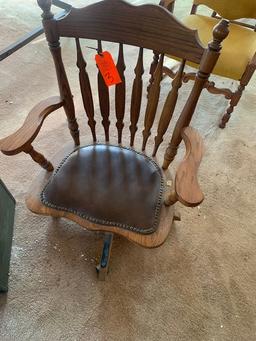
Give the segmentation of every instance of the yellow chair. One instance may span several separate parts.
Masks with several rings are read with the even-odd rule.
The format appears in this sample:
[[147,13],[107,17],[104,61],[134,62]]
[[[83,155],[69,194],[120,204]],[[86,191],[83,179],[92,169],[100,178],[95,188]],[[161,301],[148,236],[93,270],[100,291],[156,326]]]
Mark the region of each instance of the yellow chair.
[[[230,100],[230,104],[220,123],[219,127],[224,128],[226,124],[229,120],[234,108],[238,103],[246,86],[249,82],[256,68],[256,26],[236,21],[237,19],[246,18],[251,18],[256,19],[256,0],[237,0],[231,3],[230,0],[194,0],[191,12],[191,14],[184,18],[183,23],[190,28],[197,30],[200,39],[202,43],[207,44],[210,39],[213,28],[218,22],[221,17],[230,20],[229,34],[228,38],[224,41],[221,55],[212,73],[224,77],[239,81],[238,89],[234,92],[226,88],[217,88],[214,82],[208,81],[205,86],[209,92],[216,94],[223,94],[226,98]],[[198,5],[204,5],[213,10],[212,17],[197,14]],[[176,0],[162,0],[160,4],[168,9],[172,9]],[[185,82],[195,78],[195,73],[191,72],[186,74],[183,79]],[[153,76],[158,57],[156,53],[151,68],[151,78]],[[172,71],[165,67],[163,72],[173,78],[174,74]],[[198,66],[192,63],[187,63],[194,67]]]

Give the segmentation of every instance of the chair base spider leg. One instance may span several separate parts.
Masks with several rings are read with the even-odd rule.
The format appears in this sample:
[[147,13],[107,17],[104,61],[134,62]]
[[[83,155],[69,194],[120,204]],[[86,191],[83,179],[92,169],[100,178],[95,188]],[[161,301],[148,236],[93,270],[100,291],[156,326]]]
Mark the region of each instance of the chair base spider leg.
[[110,258],[112,245],[113,239],[113,233],[105,233],[104,236],[103,247],[101,256],[100,263],[97,265],[96,270],[98,274],[98,279],[102,281],[104,281],[108,272]]

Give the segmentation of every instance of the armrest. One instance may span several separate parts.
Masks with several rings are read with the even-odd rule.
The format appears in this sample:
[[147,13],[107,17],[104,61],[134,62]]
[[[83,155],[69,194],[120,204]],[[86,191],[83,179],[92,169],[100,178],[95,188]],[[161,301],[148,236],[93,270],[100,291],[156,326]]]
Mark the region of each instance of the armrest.
[[165,202],[166,205],[171,205],[178,201],[179,201],[186,206],[194,207],[200,204],[203,200],[204,196],[199,186],[197,178],[197,174],[199,167],[200,163],[202,159],[204,149],[203,145],[203,141],[201,137],[197,131],[191,127],[186,127],[182,133],[182,137],[185,143],[186,148],[186,152],[185,156],[183,160],[178,167],[175,178],[174,185],[174,189],[172,193],[168,196]]
[[58,96],[54,97],[51,97],[38,103],[29,113],[23,124],[21,128],[11,135],[1,140],[0,141],[0,149],[4,154],[9,155],[14,155],[26,150],[31,147],[32,142],[38,134],[45,118],[52,112],[61,107],[64,103],[62,99]]
[[165,8],[172,13],[173,13],[175,2],[177,0],[160,0],[160,1],[159,5]]

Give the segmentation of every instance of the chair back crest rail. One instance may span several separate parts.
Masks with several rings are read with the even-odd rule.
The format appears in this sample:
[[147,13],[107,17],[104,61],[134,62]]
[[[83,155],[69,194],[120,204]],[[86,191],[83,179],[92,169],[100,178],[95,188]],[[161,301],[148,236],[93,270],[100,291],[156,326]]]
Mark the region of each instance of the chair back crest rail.
[[[115,99],[116,125],[118,136],[118,143],[122,143],[122,134],[124,123],[126,92],[124,44],[138,47],[138,55],[134,70],[134,78],[132,87],[130,113],[130,146],[133,146],[141,110],[144,66],[143,55],[144,49],[158,51],[160,55],[154,76],[154,80],[149,93],[144,119],[143,139],[142,150],[145,150],[148,139],[151,134],[151,129],[155,121],[159,98],[163,64],[165,54],[174,55],[182,59],[179,70],[172,84],[172,88],[168,94],[159,119],[153,154],[156,155],[159,146],[162,142],[174,112],[178,96],[178,91],[182,83],[183,71],[187,59],[200,65],[193,88],[176,124],[170,143],[166,151],[163,167],[167,168],[176,155],[178,147],[181,141],[181,133],[184,127],[189,125],[201,92],[207,80],[217,61],[221,48],[221,42],[228,34],[228,21],[222,20],[215,28],[213,32],[213,39],[205,50],[202,46],[195,31],[187,28],[165,9],[156,5],[133,6],[121,0],[105,0],[80,9],[73,8],[63,19],[55,20],[51,11],[51,0],[36,0],[43,11],[43,21],[46,35],[55,65],[61,97],[63,101],[71,133],[76,145],[79,145],[79,132],[72,95],[61,56],[60,37],[70,37],[75,38],[77,51],[77,62],[82,98],[93,140],[97,141],[96,124],[94,109],[94,102],[88,73],[86,69],[87,63],[81,48],[80,42],[81,38],[94,39],[97,43],[98,53],[102,52],[103,41],[118,43],[119,50],[116,66],[119,72],[122,82],[115,86]],[[99,104],[106,141],[109,141],[110,107],[109,89],[106,85],[100,72],[98,70],[98,88]]]

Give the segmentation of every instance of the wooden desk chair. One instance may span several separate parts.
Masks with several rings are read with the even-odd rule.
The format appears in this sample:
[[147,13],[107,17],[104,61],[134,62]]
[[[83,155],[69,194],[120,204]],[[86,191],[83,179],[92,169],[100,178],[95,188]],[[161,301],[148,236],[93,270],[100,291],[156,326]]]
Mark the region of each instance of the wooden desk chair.
[[[206,45],[211,37],[213,27],[217,24],[220,18],[218,15],[231,21],[229,29],[230,33],[228,37],[223,43],[222,53],[212,73],[224,77],[239,81],[239,86],[234,92],[227,88],[217,88],[214,82],[210,81],[206,82],[205,87],[208,91],[214,94],[223,94],[227,100],[231,101],[219,125],[221,128],[225,128],[227,122],[228,122],[235,107],[238,103],[242,95],[243,91],[253,75],[256,68],[256,26],[236,21],[242,18],[251,18],[256,19],[256,0],[238,0],[234,1],[224,0],[194,0],[190,15],[184,18],[183,22],[187,27],[197,30],[200,40]],[[197,14],[198,5],[204,5],[213,10],[212,17]],[[173,10],[175,0],[162,0],[160,4],[166,8]],[[195,72],[185,74],[183,81],[195,80]],[[169,69],[164,67],[164,73],[173,78],[175,74]],[[152,77],[156,63],[153,62],[151,74]],[[194,63],[188,62],[189,66],[198,67]],[[157,60],[157,53],[153,59]]]
[[[101,260],[98,270],[102,278],[107,271],[113,234],[118,234],[144,247],[153,248],[163,244],[169,233],[174,217],[173,205],[177,200],[188,206],[195,206],[202,202],[203,194],[199,187],[196,175],[202,155],[202,141],[198,133],[189,124],[201,92],[220,54],[221,42],[228,34],[228,22],[223,19],[213,31],[213,39],[206,49],[202,47],[194,31],[187,28],[178,21],[165,8],[155,5],[133,6],[125,2],[117,0],[105,0],[80,9],[71,9],[68,15],[62,19],[56,20],[51,12],[51,0],[37,0],[43,11],[43,24],[56,69],[60,95],[42,101],[34,107],[19,130],[10,136],[0,141],[0,150],[8,156],[24,152],[44,168],[33,183],[26,199],[27,207],[34,213],[70,219],[88,230],[105,232],[105,240]],[[115,88],[115,109],[118,140],[110,144],[109,139],[110,111],[109,91],[103,80],[101,73],[98,73],[98,92],[100,108],[105,135],[105,141],[101,142],[97,140],[93,95],[80,42],[81,38],[95,39],[100,56],[103,49],[103,40],[117,43],[119,50],[117,65],[122,81]],[[161,170],[157,163],[156,153],[170,122],[175,105],[182,76],[182,71],[186,62],[184,58],[200,64],[193,89],[178,120],[163,162],[163,170],[166,170],[176,154],[179,145],[184,139],[187,149],[185,158],[178,168],[173,188],[166,194],[166,185],[165,172]],[[91,144],[79,147],[80,141],[73,100],[61,56],[60,37],[70,37],[76,39],[77,55],[81,92],[90,130],[93,138]],[[60,107],[64,108],[68,120],[68,124],[74,143],[58,153],[51,163],[31,146],[46,117]],[[183,59],[173,87],[167,96],[158,125],[158,130],[152,157],[146,155],[146,146],[156,114],[160,91],[160,84],[165,53],[174,54]],[[142,136],[142,152],[134,149],[135,138],[140,111],[142,95],[143,53],[144,49],[156,50],[160,52],[160,59],[155,72],[155,78],[150,91],[146,108]],[[132,45],[138,48],[138,58],[135,64],[135,77],[132,90],[130,114],[130,135],[128,147],[122,146],[125,108],[125,62],[123,44]],[[143,30],[140,24],[143,16]],[[147,147],[147,155],[152,152]]]

